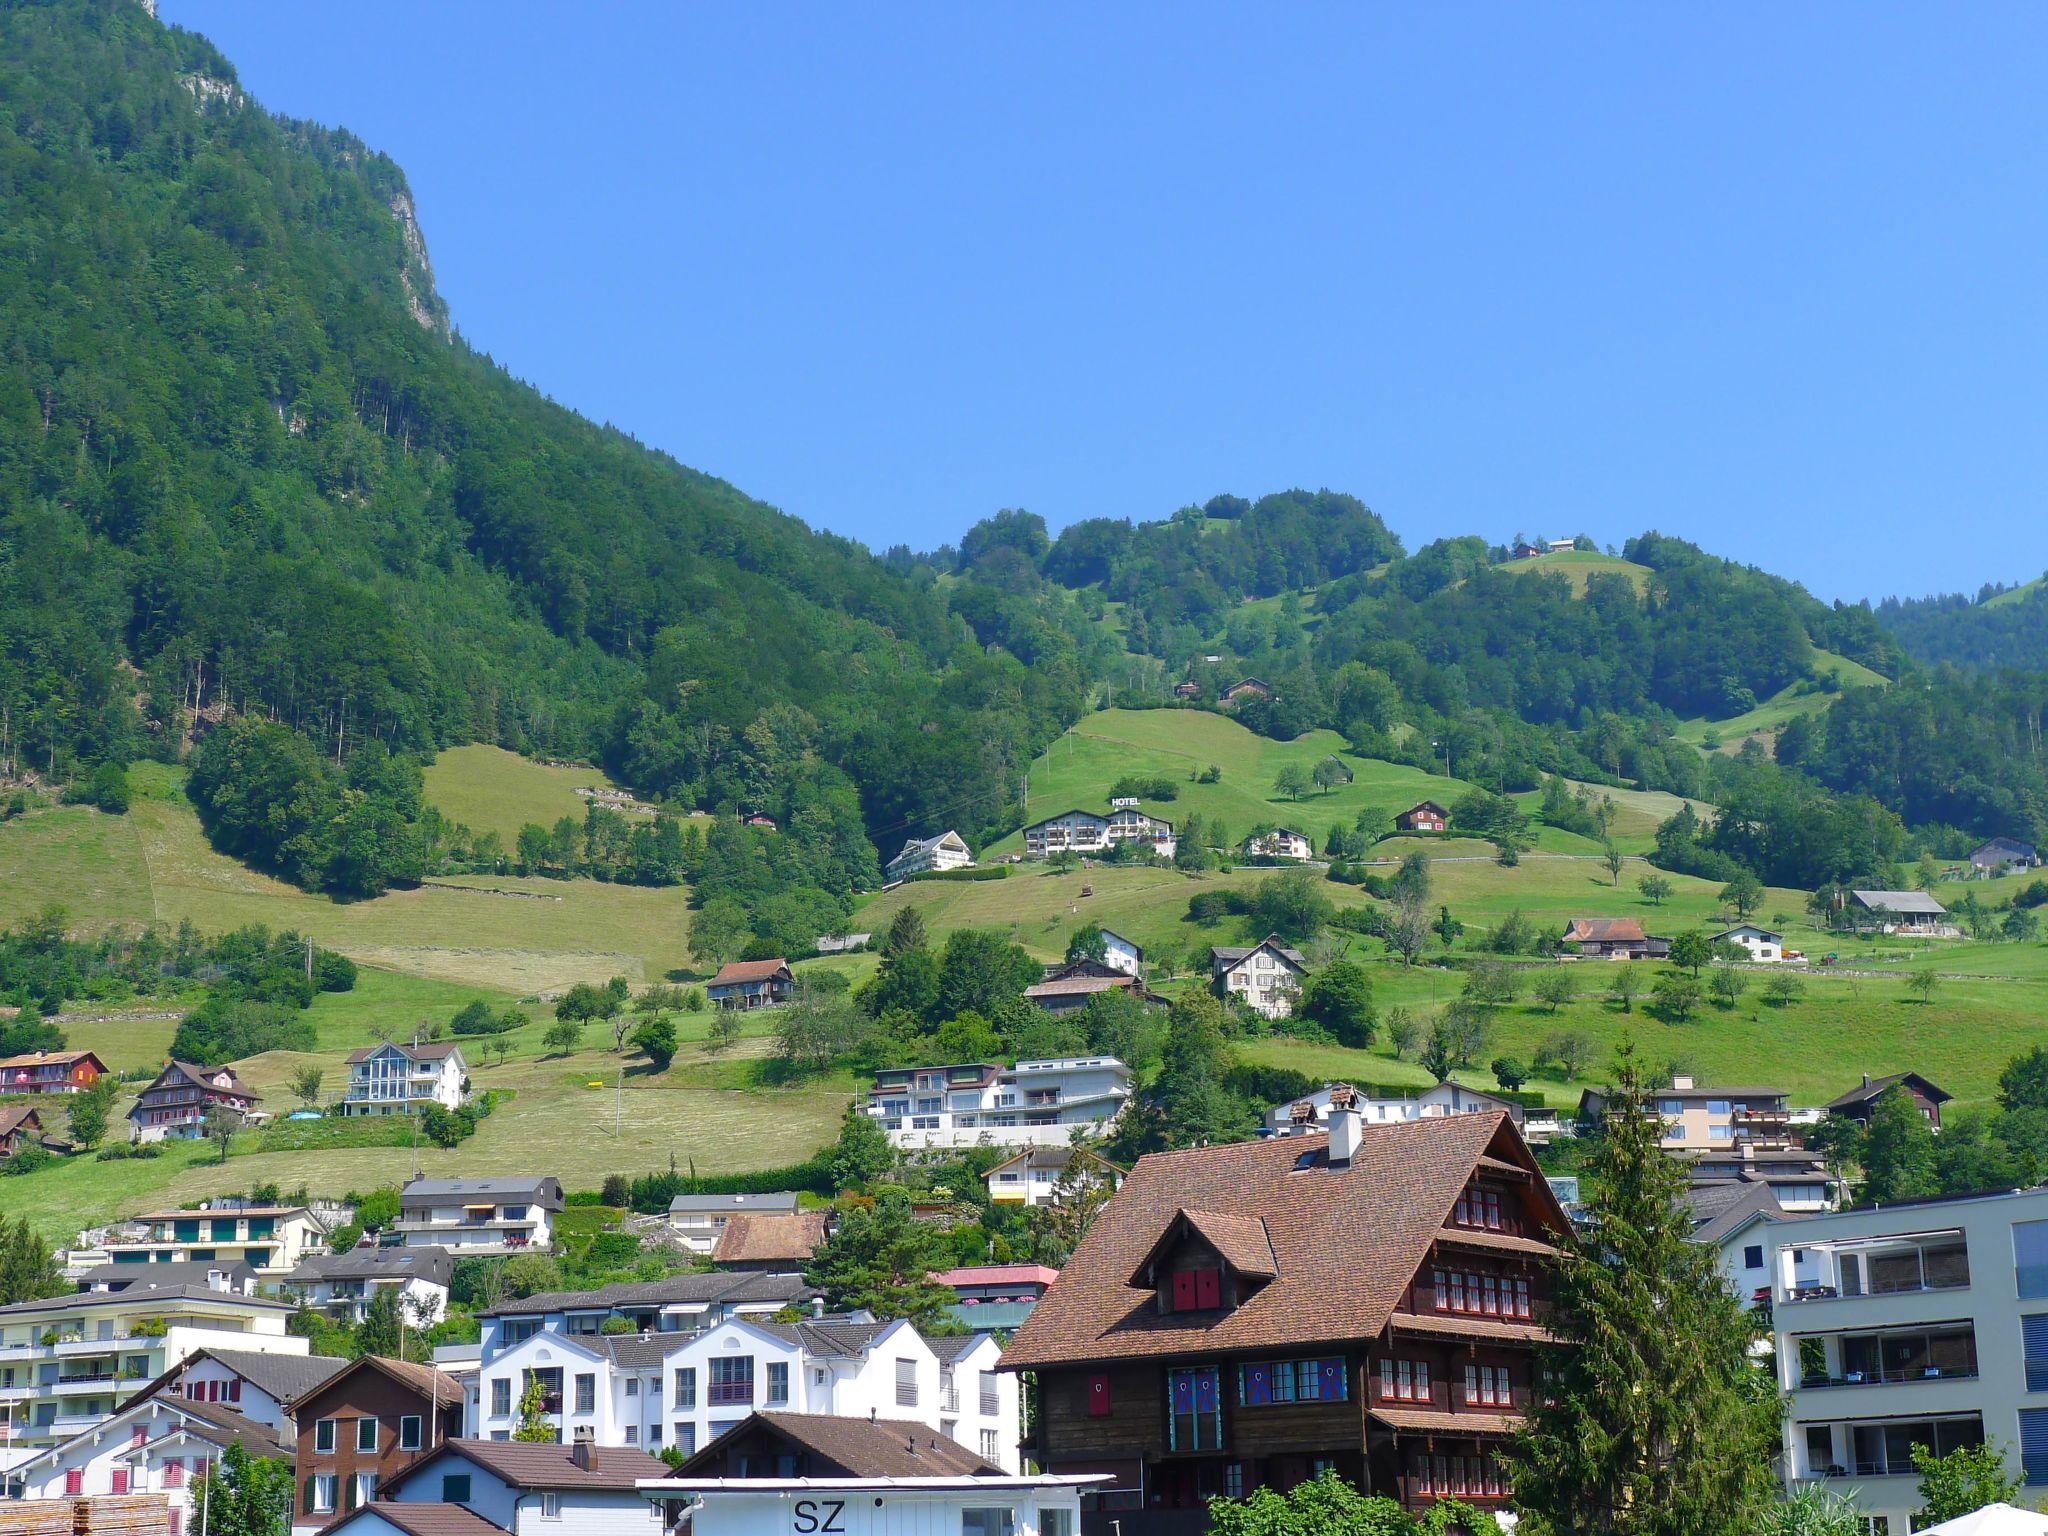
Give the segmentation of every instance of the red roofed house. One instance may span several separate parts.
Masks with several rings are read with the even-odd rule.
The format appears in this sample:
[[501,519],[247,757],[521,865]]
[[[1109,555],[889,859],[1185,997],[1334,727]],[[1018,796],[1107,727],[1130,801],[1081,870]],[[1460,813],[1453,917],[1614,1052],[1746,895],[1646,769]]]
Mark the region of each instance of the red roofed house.
[[128,1115],[136,1140],[145,1142],[172,1137],[191,1139],[203,1136],[207,1110],[218,1105],[239,1117],[247,1117],[258,1098],[237,1076],[232,1068],[224,1066],[207,1068],[172,1060],[152,1083],[142,1091]]
[[1033,1454],[1048,1473],[1109,1472],[1114,1489],[1135,1491],[1143,1511],[1119,1512],[1124,1536],[1195,1528],[1184,1523],[1211,1497],[1294,1487],[1328,1466],[1359,1487],[1420,1510],[1447,1496],[1504,1509],[1513,1495],[1496,1452],[1519,1426],[1533,1387],[1533,1347],[1547,1338],[1545,1263],[1567,1221],[1509,1116],[1493,1111],[1366,1127],[1354,1110],[1333,1112],[1330,1133],[1156,1154],[1140,1160],[1004,1353],[1003,1368],[1037,1373],[1040,1408]]
[[108,1069],[92,1050],[69,1052],[39,1052],[0,1059],[0,1093],[11,1094],[74,1093],[88,1087]]
[[1584,956],[1621,959],[1665,958],[1669,951],[1669,940],[1646,935],[1637,919],[1575,918],[1568,925],[1560,941],[1562,947]]
[[1445,808],[1433,801],[1425,800],[1400,813],[1395,819],[1397,828],[1404,831],[1445,832],[1448,828],[1448,813]]
[[706,987],[707,997],[716,1007],[745,1009],[779,1005],[788,1000],[793,983],[793,974],[786,958],[736,962],[723,966]]

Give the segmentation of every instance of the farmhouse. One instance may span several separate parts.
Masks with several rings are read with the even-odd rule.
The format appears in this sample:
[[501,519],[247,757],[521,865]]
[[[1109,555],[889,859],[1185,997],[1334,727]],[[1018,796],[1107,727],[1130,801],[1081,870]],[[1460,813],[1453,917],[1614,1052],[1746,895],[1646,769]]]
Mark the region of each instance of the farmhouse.
[[1886,934],[1900,933],[1920,936],[1957,937],[1960,931],[1946,919],[1946,908],[1932,896],[1921,891],[1859,890],[1850,892],[1850,919],[1858,926],[1874,926]]
[[1560,553],[1573,551],[1576,547],[1576,540],[1572,538],[1548,539],[1545,545],[1546,553]]
[[10,1106],[0,1106],[0,1158],[12,1157],[23,1146],[30,1143],[40,1144],[44,1132],[38,1109],[30,1105]]
[[1222,697],[1224,702],[1232,704],[1238,703],[1248,698],[1267,699],[1271,698],[1271,689],[1260,680],[1253,678],[1246,678],[1232,685],[1224,691]]
[[1312,858],[1314,851],[1313,844],[1306,836],[1286,828],[1275,828],[1264,833],[1248,837],[1244,845],[1246,856],[1253,858],[1300,861]]
[[[1325,1137],[1284,1138],[1155,1154],[1140,1160],[1004,1354],[1004,1368],[1038,1373],[1037,1461],[1050,1473],[1112,1473],[1116,1487],[1140,1490],[1144,1512],[1197,1511],[1214,1495],[1293,1487],[1325,1469],[1418,1511],[1447,1496],[1498,1509],[1513,1496],[1498,1454],[1537,1390],[1533,1346],[1546,1339],[1547,1261],[1567,1220],[1510,1120],[1503,1114],[1468,1114],[1373,1127],[1340,1110]],[[1370,1242],[1332,1240],[1340,1233],[1372,1234]],[[1126,1530],[1165,1530],[1158,1518]]]
[[1893,1087],[1899,1087],[1908,1095],[1922,1116],[1936,1129],[1940,1128],[1941,1106],[1951,1100],[1953,1096],[1916,1072],[1909,1071],[1876,1078],[1863,1073],[1861,1083],[1830,1101],[1825,1107],[1826,1112],[1867,1126],[1878,1098]]
[[349,1054],[349,1082],[342,1102],[344,1115],[388,1115],[419,1111],[431,1102],[451,1111],[461,1106],[467,1094],[468,1070],[460,1046],[452,1042],[430,1042],[407,1046],[387,1041]]
[[706,987],[706,996],[714,1006],[731,1009],[749,1009],[777,1006],[788,1001],[793,984],[793,973],[786,958],[733,962],[723,966]]
[[1125,991],[1148,1002],[1162,1004],[1165,1000],[1144,987],[1136,973],[1102,961],[1083,958],[1050,969],[1042,980],[1025,989],[1023,995],[1026,1000],[1051,1013],[1071,1012],[1085,1006],[1090,998],[1107,991]]
[[1299,950],[1280,944],[1277,935],[1270,935],[1252,947],[1211,947],[1212,985],[1219,995],[1236,998],[1267,1018],[1290,1017],[1306,971],[1306,962]]
[[0,1059],[0,1094],[23,1094],[74,1093],[88,1087],[108,1069],[93,1051],[39,1052]]
[[1398,829],[1411,832],[1445,832],[1448,828],[1448,811],[1433,800],[1425,800],[1400,813],[1394,820]]
[[878,1071],[863,1111],[880,1122],[892,1145],[908,1149],[1002,1145],[1065,1145],[1077,1126],[1099,1126],[1118,1115],[1132,1090],[1132,1071],[1115,1057],[1095,1056],[1019,1061],[1014,1068],[980,1063]]
[[1973,875],[1982,878],[1996,877],[2016,870],[2040,867],[2041,861],[2034,846],[2008,837],[2001,836],[1990,839],[1971,853],[1968,860]]
[[1544,553],[1544,546],[1530,540],[1524,539],[1517,542],[1513,548],[1513,559],[1529,559],[1534,558]]
[[1784,949],[1781,934],[1744,923],[1712,935],[1712,941],[1717,944],[1724,944],[1743,951],[1745,958],[1752,963],[1767,964],[1783,963],[1792,959],[1792,954]]
[[204,1068],[173,1060],[141,1093],[128,1114],[136,1141],[147,1142],[169,1138],[194,1139],[204,1134],[208,1112],[219,1108],[237,1123],[247,1120],[259,1099],[228,1066]]
[[1162,857],[1171,858],[1177,845],[1171,823],[1139,811],[1137,799],[1125,797],[1112,802],[1109,813],[1100,815],[1076,808],[1025,827],[1023,834],[1027,855],[1040,859],[1063,851],[1085,854],[1106,852],[1112,845],[1130,842],[1143,846]]
[[1561,949],[1588,957],[1630,960],[1667,957],[1669,950],[1669,940],[1646,935],[1637,919],[1575,918],[1570,921],[1560,940]]
[[915,873],[971,867],[974,862],[970,848],[956,831],[949,830],[930,838],[907,840],[899,854],[890,860],[885,870],[885,880],[890,883],[898,882]]
[[1175,698],[1184,700],[1194,698],[1200,694],[1200,684],[1192,680],[1185,680],[1175,685],[1173,692]]

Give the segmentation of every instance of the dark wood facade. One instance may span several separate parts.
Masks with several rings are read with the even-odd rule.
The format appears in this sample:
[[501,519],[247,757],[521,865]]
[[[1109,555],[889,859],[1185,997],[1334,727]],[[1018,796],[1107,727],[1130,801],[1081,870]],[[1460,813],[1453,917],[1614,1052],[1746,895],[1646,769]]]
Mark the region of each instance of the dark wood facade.
[[426,1367],[365,1356],[289,1406],[297,1426],[295,1526],[321,1525],[369,1501],[389,1479],[445,1441],[461,1435],[463,1394],[459,1384]]

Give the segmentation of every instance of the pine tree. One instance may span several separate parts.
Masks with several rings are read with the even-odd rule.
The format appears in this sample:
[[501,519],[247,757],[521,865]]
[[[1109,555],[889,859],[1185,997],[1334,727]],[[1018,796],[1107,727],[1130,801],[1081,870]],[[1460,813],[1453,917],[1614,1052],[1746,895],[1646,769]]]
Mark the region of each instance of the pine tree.
[[1712,1251],[1689,1241],[1682,1167],[1661,1150],[1662,1120],[1653,1113],[1629,1045],[1619,1052],[1606,1133],[1590,1165],[1589,1226],[1564,1238],[1555,1268],[1554,1344],[1543,1353],[1551,1385],[1511,1449],[1518,1504],[1556,1536],[1716,1536],[1752,1530],[1772,1491],[1771,1462],[1778,1440],[1778,1410],[1771,1383],[1749,1360],[1756,1326],[1720,1279]]
[[1888,1202],[1929,1196],[1941,1192],[1931,1128],[1905,1089],[1896,1084],[1880,1095],[1873,1106],[1861,1152],[1866,1179],[1861,1192],[1865,1200]]

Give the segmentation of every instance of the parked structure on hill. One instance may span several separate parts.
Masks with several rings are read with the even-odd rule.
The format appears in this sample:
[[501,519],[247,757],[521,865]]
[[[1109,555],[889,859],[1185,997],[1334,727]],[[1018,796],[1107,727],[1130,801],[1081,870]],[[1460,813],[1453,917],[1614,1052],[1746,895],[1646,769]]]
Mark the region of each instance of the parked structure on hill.
[[2026,1190],[1861,1207],[1767,1228],[1778,1383],[1787,1394],[1783,1467],[1789,1488],[1819,1482],[1854,1499],[1860,1514],[1897,1536],[1910,1532],[1920,1493],[1910,1451],[1918,1443],[1942,1454],[1980,1443],[1995,1448],[2009,1475],[2036,1487],[2048,1482],[2048,1190]]
[[1442,1117],[1451,1114],[1505,1112],[1520,1128],[1526,1113],[1523,1106],[1507,1098],[1449,1080],[1405,1097],[1367,1097],[1350,1084],[1329,1084],[1306,1097],[1273,1107],[1266,1115],[1262,1133],[1271,1137],[1326,1133],[1332,1113],[1340,1111],[1356,1112],[1368,1126]]
[[955,831],[950,830],[929,838],[908,840],[898,854],[888,862],[884,874],[886,882],[895,883],[915,873],[973,867],[974,861],[969,844]]
[[168,1138],[195,1139],[205,1134],[209,1111],[221,1111],[238,1123],[249,1119],[259,1098],[228,1066],[206,1068],[172,1060],[142,1092],[128,1114],[135,1140],[145,1142]]
[[551,1239],[553,1216],[564,1207],[559,1182],[551,1176],[452,1179],[415,1178],[401,1189],[399,1218],[390,1230],[408,1247],[440,1247],[455,1255],[521,1252],[537,1247],[545,1249]]
[[1448,811],[1434,800],[1425,800],[1396,815],[1395,821],[1396,829],[1407,832],[1428,832],[1441,833],[1448,830]]
[[1020,1061],[1013,1067],[981,1063],[922,1068],[885,1069],[877,1072],[863,1111],[879,1121],[894,1146],[913,1149],[991,1145],[1061,1145],[1070,1140],[1076,1126],[1101,1126],[1118,1115],[1132,1092],[1131,1070],[1115,1057],[1089,1056]]
[[379,1291],[394,1291],[402,1319],[412,1328],[429,1328],[445,1316],[454,1263],[448,1249],[431,1245],[387,1247],[364,1243],[345,1254],[314,1254],[303,1261],[284,1279],[285,1290],[326,1316],[349,1325],[360,1323]]
[[[1369,1127],[1352,1111],[1337,1112],[1326,1137],[1281,1138],[1143,1157],[1004,1354],[1004,1368],[1038,1373],[1037,1461],[1052,1473],[1110,1473],[1125,1536],[1182,1528],[1209,1497],[1269,1487],[1284,1491],[1325,1468],[1417,1511],[1452,1495],[1486,1508],[1505,1508],[1512,1492],[1496,1452],[1516,1429],[1534,1388],[1532,1346],[1546,1337],[1547,1261],[1567,1221],[1506,1114],[1469,1114]],[[1373,1233],[1370,1244],[1330,1240],[1341,1232]]]
[[[1070,1190],[1079,1187],[1101,1187],[1113,1192],[1126,1170],[1091,1151],[1063,1145],[1028,1148],[992,1166],[983,1178],[992,1204],[1059,1205]],[[1080,1159],[1080,1170],[1074,1171],[1074,1159]]]
[[722,967],[706,987],[706,996],[713,1005],[722,1008],[748,1010],[779,1005],[788,1001],[794,984],[793,972],[786,959],[779,958],[733,962]]
[[2039,867],[2042,862],[2034,845],[2005,836],[1998,836],[1988,840],[1971,853],[1968,860],[1973,877],[1990,878],[2021,870]]
[[192,1285],[140,1286],[118,1292],[89,1292],[0,1306],[0,1406],[12,1420],[15,1446],[42,1447],[97,1428],[133,1393],[196,1350],[220,1347],[306,1355],[307,1340],[285,1332],[292,1308],[285,1302]]
[[363,1508],[404,1469],[461,1432],[463,1388],[455,1379],[431,1366],[365,1354],[288,1405],[298,1427],[294,1460],[298,1501],[292,1523],[293,1536],[308,1536],[342,1514]]
[[708,1255],[715,1249],[728,1221],[739,1215],[793,1215],[799,1208],[798,1195],[792,1191],[759,1193],[707,1194],[680,1194],[673,1197],[668,1212],[669,1225],[680,1243],[694,1253]]
[[1282,943],[1276,935],[1270,935],[1249,948],[1221,946],[1211,948],[1212,988],[1221,996],[1238,999],[1266,1018],[1291,1017],[1308,967],[1300,951]]
[[431,1102],[451,1111],[461,1106],[468,1093],[468,1067],[458,1043],[430,1042],[409,1046],[388,1041],[356,1051],[348,1056],[349,1078],[342,1103],[344,1115],[386,1115],[420,1111]]
[[1244,851],[1247,857],[1257,859],[1304,861],[1314,857],[1314,846],[1306,836],[1286,828],[1275,828],[1266,832],[1250,836],[1245,840]]
[[1924,937],[1958,937],[1961,931],[1948,920],[1945,907],[1930,894],[1919,891],[1859,890],[1851,891],[1844,916],[1853,927],[1872,928],[1886,934],[1902,934]]
[[66,1094],[78,1092],[92,1085],[108,1069],[94,1051],[37,1052],[0,1059],[0,1094]]
[[1574,918],[1569,922],[1560,939],[1561,950],[1590,958],[1629,960],[1667,958],[1669,951],[1669,939],[1646,935],[1639,920],[1632,918]]
[[327,1252],[333,1227],[327,1217],[308,1206],[259,1203],[233,1196],[220,1196],[195,1207],[146,1212],[132,1219],[145,1235],[131,1238],[111,1237],[101,1246],[108,1262],[117,1265],[246,1262],[264,1279],[282,1279],[310,1255]]
[[1839,1095],[1825,1106],[1826,1113],[1842,1117],[1867,1126],[1878,1099],[1894,1086],[1902,1089],[1933,1128],[1939,1131],[1941,1122],[1941,1106],[1954,1097],[1916,1072],[1909,1071],[1876,1078],[1864,1073],[1859,1085]]
[[1059,853],[1094,854],[1107,852],[1113,845],[1132,843],[1165,858],[1172,858],[1177,845],[1171,822],[1142,813],[1135,798],[1120,798],[1102,815],[1074,808],[1026,827],[1023,832],[1027,855],[1040,859]]

